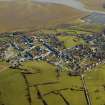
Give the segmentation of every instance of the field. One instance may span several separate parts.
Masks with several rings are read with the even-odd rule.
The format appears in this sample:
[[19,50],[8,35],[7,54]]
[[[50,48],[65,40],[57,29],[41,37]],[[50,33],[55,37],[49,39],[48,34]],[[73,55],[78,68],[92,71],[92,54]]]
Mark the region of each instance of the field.
[[[26,94],[25,89],[25,83],[21,75],[18,71],[14,71],[10,69],[6,68],[8,69],[3,70],[3,69],[2,67],[0,74],[0,85],[1,83],[0,88],[0,105],[28,105],[27,102],[26,98],[25,97]],[[5,65],[6,66],[7,64],[5,62],[3,63],[0,62],[0,67],[1,69],[1,65]]]
[[59,37],[60,41],[63,41],[66,48],[72,47],[77,45],[80,44],[84,43],[85,42],[81,39],[76,39],[75,37],[69,36],[61,36]]
[[104,83],[105,79],[104,76],[105,78],[105,65],[101,65],[99,66],[95,69],[94,70],[94,71],[87,74],[86,75],[86,80],[89,91],[92,101],[93,105],[105,105],[105,98],[104,100],[105,94],[105,81]]
[[[79,105],[85,105],[85,98],[83,94],[83,92],[74,90],[74,93],[71,89],[70,91],[71,86],[73,88],[80,88],[81,86],[81,82],[79,77],[71,77],[67,76],[67,72],[63,72],[62,71],[61,76],[58,80],[56,77],[55,67],[54,69],[54,67],[44,62],[26,62],[24,65],[24,69],[26,68],[30,70],[31,71],[35,72],[38,70],[40,70],[40,73],[38,74],[26,75],[26,76],[28,80],[30,85],[40,84],[43,84],[41,85],[38,86],[38,87],[40,91],[47,103],[49,103],[49,105],[54,105],[52,104],[59,105],[65,105],[65,103],[61,96],[59,94],[57,95],[52,93],[44,96],[44,94],[46,94],[52,91],[58,92],[55,90],[57,90],[66,98],[68,102],[74,105],[78,104]],[[5,71],[0,74],[0,84],[3,84],[1,85],[0,86],[1,95],[0,102],[1,102],[5,104],[12,105],[28,105],[27,98],[27,96],[25,84],[24,80],[19,70],[17,70],[15,71],[10,69]],[[35,87],[33,86],[34,87],[30,87],[30,91],[32,99],[32,105],[42,105],[42,101],[38,98],[37,93],[37,91]],[[58,82],[54,84],[43,85],[44,84],[42,83],[53,82],[56,81]],[[80,101],[80,103],[79,104],[78,102],[81,98],[84,99]],[[17,102],[17,98],[15,97],[19,97]],[[76,98],[78,101],[75,101]],[[69,89],[66,89],[67,88]]]
[[[82,83],[80,77],[74,77],[68,76],[68,72],[66,71],[62,71],[59,78],[57,78],[57,75],[55,71],[55,67],[44,62],[40,61],[28,61],[30,62],[25,62],[21,68],[22,69],[26,70],[26,68],[29,72],[33,72],[35,74],[25,74],[26,77],[28,81],[30,95],[31,97],[31,105],[43,105],[43,101],[39,98],[37,91],[38,91],[37,88],[38,88],[45,102],[49,105],[54,105],[52,104],[59,105],[66,105],[66,102],[67,102],[72,105],[86,105],[86,101],[84,93],[81,89],[82,85]],[[27,90],[27,85],[19,69],[15,70],[11,69],[6,69],[6,70],[1,72],[0,75],[0,84],[3,84],[1,85],[0,86],[0,103],[4,105],[29,105]],[[104,72],[105,66],[103,65],[100,66],[102,67],[97,67],[96,69],[91,72],[86,74],[85,77],[86,81],[89,91],[92,101],[93,105],[100,105],[100,104],[104,105],[105,101],[104,99],[105,95],[105,82],[104,84],[105,76],[105,70]],[[4,63],[6,62],[2,63],[0,64],[6,64]],[[65,100],[67,101],[64,100],[63,98],[67,99]]]

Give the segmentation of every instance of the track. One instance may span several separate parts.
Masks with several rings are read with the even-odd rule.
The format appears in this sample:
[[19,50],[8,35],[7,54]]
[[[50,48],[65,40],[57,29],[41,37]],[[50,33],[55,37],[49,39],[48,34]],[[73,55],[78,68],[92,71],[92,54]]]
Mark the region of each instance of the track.
[[87,105],[92,105],[92,103],[88,89],[84,78],[84,77],[83,73],[82,75],[80,75],[82,81],[84,92],[86,99]]

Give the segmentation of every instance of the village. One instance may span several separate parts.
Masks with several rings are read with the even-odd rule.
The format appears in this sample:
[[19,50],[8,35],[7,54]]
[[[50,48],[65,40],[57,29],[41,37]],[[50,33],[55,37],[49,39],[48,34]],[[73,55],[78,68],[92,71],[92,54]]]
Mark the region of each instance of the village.
[[105,0],[0,0],[0,105],[105,105]]
[[[56,66],[58,71],[57,72],[63,71],[65,66],[68,72],[69,70],[69,74],[72,75],[77,76],[84,72],[91,71],[91,69],[96,67],[98,64],[105,63],[105,33],[104,31],[100,33],[96,33],[88,35],[78,34],[69,34],[65,32],[53,33],[50,34],[39,31],[37,32],[20,32],[2,33],[6,36],[4,37],[8,37],[10,39],[6,42],[0,43],[1,48],[0,46],[1,51],[0,56],[1,59],[6,61],[9,62],[11,68],[18,68],[21,64],[21,63],[26,61],[29,60],[42,60],[46,61],[46,62]],[[81,44],[71,47],[66,48],[63,41],[60,41],[58,37],[63,35],[68,36],[75,36],[75,39],[72,40],[77,41],[81,39],[80,38],[84,40],[85,41]]]
[[[64,97],[61,93],[61,91],[66,91],[70,89],[72,91],[76,90],[77,91],[83,91],[85,96],[87,105],[93,105],[92,102],[90,94],[85,79],[85,75],[89,72],[93,72],[94,69],[99,65],[105,64],[105,31],[103,30],[102,32],[96,33],[81,33],[77,32],[73,33],[75,31],[71,30],[71,33],[67,31],[63,31],[47,30],[40,30],[36,31],[24,32],[11,32],[1,33],[0,44],[0,59],[2,62],[6,62],[9,64],[9,68],[12,70],[19,70],[21,73],[22,77],[23,77],[27,87],[26,89],[27,91],[27,98],[30,105],[32,105],[32,100],[30,90],[30,88],[35,88],[37,92],[37,94],[36,94],[43,103],[43,105],[48,105],[46,101],[42,98],[52,93],[56,95],[57,93],[61,96],[64,101],[66,105],[70,105],[70,103]],[[31,71],[31,67],[28,69],[23,67],[25,62],[30,62],[29,63],[34,62],[32,63],[37,62],[42,63],[40,62],[45,62],[50,65],[52,65],[55,69],[55,74],[57,81],[48,81],[36,84],[31,84],[31,87],[28,79],[28,75],[33,75],[40,74],[41,70],[40,69],[36,70],[36,72]],[[40,92],[39,86],[53,85],[58,84],[60,79],[62,78],[62,73],[65,72],[68,77],[74,77],[72,78],[80,77],[80,78],[82,82],[82,87],[78,86],[71,86],[71,88],[67,87],[58,89],[59,90],[53,91],[52,89],[51,93],[45,93],[45,95],[41,93]],[[66,47],[66,44],[67,40],[65,38],[66,37],[71,39],[71,41]],[[64,29],[64,26],[62,30],[66,30],[68,26]],[[68,45],[72,43],[75,43],[72,45]],[[50,72],[50,69],[48,69],[48,72]],[[65,40],[60,40],[64,38],[65,39]]]

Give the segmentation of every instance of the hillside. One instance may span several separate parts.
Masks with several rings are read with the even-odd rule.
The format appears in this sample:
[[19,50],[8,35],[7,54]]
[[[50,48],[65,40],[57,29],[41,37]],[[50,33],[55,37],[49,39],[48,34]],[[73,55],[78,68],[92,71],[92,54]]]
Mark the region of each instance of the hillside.
[[70,21],[71,20],[76,19],[82,16],[85,13],[81,13],[81,12],[71,8],[63,5],[53,4],[38,3],[38,2],[33,3],[29,4],[18,2],[4,2],[0,1],[0,32],[9,31],[11,31],[21,29],[30,29],[35,28],[36,25],[37,27],[42,25],[60,23],[65,23]]
[[86,7],[94,10],[101,10],[105,11],[104,7],[103,9],[103,4],[105,4],[105,0],[81,0],[85,5]]

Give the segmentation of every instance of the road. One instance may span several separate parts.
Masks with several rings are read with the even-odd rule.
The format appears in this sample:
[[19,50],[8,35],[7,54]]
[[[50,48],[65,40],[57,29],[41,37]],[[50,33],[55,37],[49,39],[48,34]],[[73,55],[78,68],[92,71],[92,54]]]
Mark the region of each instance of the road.
[[92,101],[90,97],[90,96],[86,83],[85,79],[83,74],[81,74],[81,78],[83,86],[84,92],[86,99],[87,105],[92,105]]

